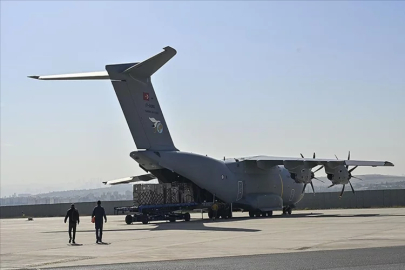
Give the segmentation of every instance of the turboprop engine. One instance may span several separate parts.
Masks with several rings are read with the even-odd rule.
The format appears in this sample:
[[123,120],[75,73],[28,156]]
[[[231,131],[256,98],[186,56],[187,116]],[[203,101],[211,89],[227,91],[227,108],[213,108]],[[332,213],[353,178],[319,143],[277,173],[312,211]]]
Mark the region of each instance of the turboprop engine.
[[[312,188],[314,195],[315,195],[314,185],[313,187],[312,179],[315,179],[321,182],[324,182],[315,177],[315,172],[316,172],[320,170],[325,166],[322,166],[315,171],[314,172],[312,171],[313,165],[311,166],[309,162],[307,165],[300,166],[296,166],[296,168],[293,164],[289,164],[289,162],[285,163],[285,167],[289,170],[291,178],[297,183],[304,183],[302,193],[304,192],[307,185],[308,184],[310,184]],[[313,159],[315,159],[315,152],[313,155]],[[305,157],[301,154],[300,154],[303,159]]]
[[[352,178],[363,180],[359,178],[352,175],[351,172],[355,170],[357,166],[354,167],[349,170],[349,166],[347,165],[341,165],[333,168],[325,167],[325,170],[327,174],[327,178],[333,183],[328,187],[331,187],[337,184],[342,184],[343,186],[342,190],[340,194],[340,197],[342,197],[345,187],[346,184],[350,184],[353,193],[355,193],[354,189],[350,181],[351,177]],[[350,152],[349,150],[348,159],[349,161],[350,159]]]
[[332,170],[326,170],[327,174],[327,178],[334,184],[348,184],[351,175],[348,169],[343,165],[337,167]]
[[293,169],[295,170],[290,171],[290,175],[293,180],[298,183],[310,183],[312,178],[312,172],[310,168],[307,168],[303,166],[298,166],[300,167]]

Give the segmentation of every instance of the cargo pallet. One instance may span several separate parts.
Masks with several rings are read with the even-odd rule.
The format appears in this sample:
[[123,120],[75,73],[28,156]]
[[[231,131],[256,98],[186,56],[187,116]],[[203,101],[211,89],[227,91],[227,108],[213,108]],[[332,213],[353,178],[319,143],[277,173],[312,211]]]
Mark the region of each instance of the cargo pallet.
[[[134,222],[141,222],[144,224],[148,224],[149,221],[160,221],[164,220],[172,222],[179,220],[190,221],[190,213],[185,211],[194,209],[200,204],[196,203],[180,203],[176,204],[170,204],[148,205],[142,205],[135,207],[131,207],[125,208],[131,212],[135,212],[133,215],[129,214],[125,217],[125,221],[128,225]],[[175,212],[179,210],[181,212]]]

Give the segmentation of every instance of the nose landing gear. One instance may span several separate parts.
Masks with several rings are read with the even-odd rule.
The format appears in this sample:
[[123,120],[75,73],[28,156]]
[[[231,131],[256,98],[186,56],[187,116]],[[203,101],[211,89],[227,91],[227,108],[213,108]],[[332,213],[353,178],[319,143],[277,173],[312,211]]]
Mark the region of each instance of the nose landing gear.
[[286,214],[291,215],[292,211],[292,210],[291,206],[287,206],[283,207],[283,215],[288,215]]

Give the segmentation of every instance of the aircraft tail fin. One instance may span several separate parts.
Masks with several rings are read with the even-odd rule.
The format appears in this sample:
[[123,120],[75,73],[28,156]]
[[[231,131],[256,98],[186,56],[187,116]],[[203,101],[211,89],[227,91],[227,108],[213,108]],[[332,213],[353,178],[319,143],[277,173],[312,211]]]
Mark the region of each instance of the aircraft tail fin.
[[177,150],[173,143],[161,109],[153,87],[151,81],[151,76],[177,54],[176,50],[170,47],[165,47],[164,51],[142,62],[110,65],[105,66],[106,71],[55,75],[37,76],[28,76],[29,78],[41,80],[91,80],[110,79],[113,85],[116,94],[137,148],[142,149],[159,151],[170,150]]
[[165,47],[164,51],[142,62],[133,64],[129,64],[107,65],[106,68],[130,130],[136,145],[138,149],[154,150],[158,151],[171,150],[178,150],[174,145],[167,126],[151,81],[151,76],[172,58],[177,53],[172,47]]

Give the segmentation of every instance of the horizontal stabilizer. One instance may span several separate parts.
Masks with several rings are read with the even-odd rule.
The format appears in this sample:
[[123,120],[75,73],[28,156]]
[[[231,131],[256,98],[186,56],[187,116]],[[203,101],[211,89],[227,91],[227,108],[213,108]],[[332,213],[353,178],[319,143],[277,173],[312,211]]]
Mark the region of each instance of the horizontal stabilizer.
[[[134,63],[129,67],[122,72],[137,78],[146,78],[150,77],[165,64],[174,56],[177,54],[176,50],[169,46],[164,48],[164,51],[142,62],[138,63]],[[41,80],[94,80],[111,79],[107,71],[101,71],[99,72],[71,73],[72,74],[47,75],[40,76],[36,75],[27,76],[29,78]]]
[[136,64],[130,67],[123,72],[124,73],[131,75],[134,77],[141,78],[146,78],[150,77],[165,64],[173,57],[177,54],[176,50],[169,46],[168,46],[164,48],[164,51],[142,62]]
[[150,174],[144,174],[146,175],[135,176],[118,179],[104,182],[102,182],[106,185],[110,185],[125,184],[136,182],[146,182],[157,178],[154,175]]
[[29,78],[41,80],[94,80],[109,79],[109,75],[107,71],[101,71],[99,72],[93,72],[79,73],[65,74],[55,75],[35,76],[28,76]]

